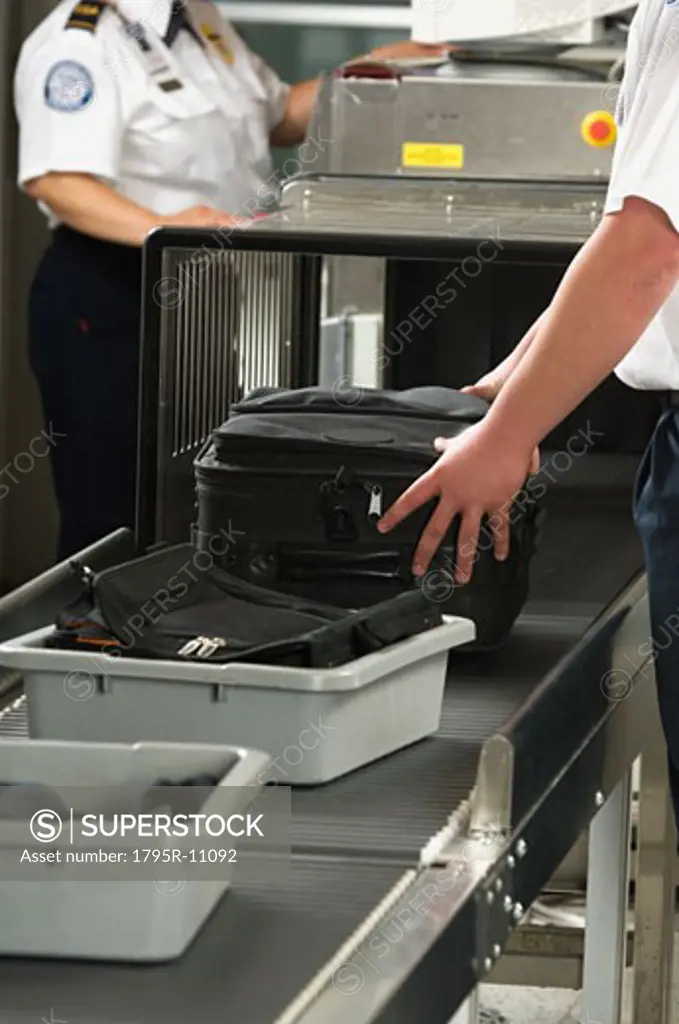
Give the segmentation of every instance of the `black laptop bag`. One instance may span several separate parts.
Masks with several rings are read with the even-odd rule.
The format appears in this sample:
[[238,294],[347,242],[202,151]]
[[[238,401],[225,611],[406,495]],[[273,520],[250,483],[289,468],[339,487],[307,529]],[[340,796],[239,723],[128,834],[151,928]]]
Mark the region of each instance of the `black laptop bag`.
[[81,570],[84,585],[81,597],[58,617],[57,627],[47,644],[54,648],[96,652],[113,657],[149,658],[219,664],[235,661],[307,668],[328,668],[345,664],[442,624],[441,611],[418,592],[405,593],[367,609],[354,612],[306,599],[270,591],[235,577],[216,566],[212,555],[187,544],[163,549],[96,574]]
[[438,436],[454,437],[487,415],[488,403],[452,390],[433,387],[400,392],[368,391],[341,396],[315,387],[296,391],[260,390],[233,407],[231,415],[196,461],[198,504],[198,544],[208,549],[224,530],[232,539],[220,559],[232,574],[263,586],[349,608],[365,607],[417,586],[442,612],[472,619],[477,627],[477,647],[494,647],[503,642],[526,602],[529,584],[529,568],[536,541],[537,505],[528,498],[512,510],[511,554],[504,564],[495,560],[490,529],[484,524],[472,582],[463,586],[454,583],[458,521],[454,524],[428,575],[417,582],[411,572],[416,545],[435,506],[432,502],[386,536],[377,531],[377,521],[398,496],[438,459],[433,443]]

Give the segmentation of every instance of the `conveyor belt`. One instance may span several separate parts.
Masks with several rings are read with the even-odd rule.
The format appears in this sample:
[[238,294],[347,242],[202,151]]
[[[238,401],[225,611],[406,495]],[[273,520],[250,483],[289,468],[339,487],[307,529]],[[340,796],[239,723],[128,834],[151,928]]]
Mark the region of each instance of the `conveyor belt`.
[[27,711],[25,703],[25,698],[22,697],[4,709],[0,714],[0,735],[3,739],[16,738],[25,738],[28,734],[28,724]]
[[[531,602],[506,647],[500,652],[481,655],[453,655],[439,735],[331,785],[294,793],[294,848],[308,854],[333,852],[386,859],[414,858],[454,807],[467,797],[474,783],[480,747],[520,706],[534,687],[573,645],[593,619],[631,579],[641,566],[641,556],[631,517],[629,495],[630,463],[614,460],[601,459],[598,488],[583,487],[583,473],[566,481],[551,494],[541,545],[533,565]],[[4,733],[26,729],[21,711],[2,726]],[[611,478],[616,482],[608,489],[601,485]]]
[[434,738],[324,788],[294,794],[294,844],[308,852],[335,850],[343,854],[414,857],[474,786],[480,746],[519,708],[532,690],[572,647],[592,621],[640,569],[643,561],[633,525],[629,495],[634,463],[630,460],[599,458],[596,490],[588,486],[589,469],[576,467],[551,494],[541,544],[533,565],[531,603],[504,650],[480,655],[452,655],[440,733]]
[[74,964],[62,962],[0,960],[0,1024],[39,1024],[41,1019],[78,1024],[202,1024],[270,1024],[393,887],[404,871],[394,866],[296,858],[286,884],[266,887],[243,885],[226,896],[210,925],[198,939],[187,956],[177,964],[157,967],[115,967],[97,964]]
[[620,476],[621,460],[597,459],[596,486],[581,486],[575,473],[552,493],[541,548],[534,565],[531,603],[505,650],[487,655],[453,655],[440,733],[436,737],[330,785],[293,795],[295,860],[286,886],[241,887],[228,896],[193,948],[175,967],[141,968],[0,960],[0,1024],[23,1024],[28,1019],[64,1020],[71,1024],[187,1024],[195,1020],[269,1024],[418,857],[418,852],[473,786],[481,744],[513,714],[542,679],[574,645],[594,617],[626,586],[642,564],[630,514],[630,465]]

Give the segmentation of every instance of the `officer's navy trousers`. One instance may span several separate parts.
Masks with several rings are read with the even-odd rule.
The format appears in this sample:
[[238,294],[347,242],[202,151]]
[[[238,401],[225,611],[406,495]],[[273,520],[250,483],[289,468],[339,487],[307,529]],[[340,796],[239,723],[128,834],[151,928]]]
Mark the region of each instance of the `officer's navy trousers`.
[[141,253],[137,250],[96,240],[59,227],[37,270],[30,296],[29,321],[29,359],[40,389],[45,425],[54,441],[51,458],[60,517],[59,558],[64,559],[120,527],[134,528],[137,451],[137,426],[141,292]]
[[668,746],[670,786],[677,824],[679,829],[679,409],[668,409],[661,416],[640,468],[636,487],[635,518],[643,544],[648,575],[652,626],[652,637],[649,647],[655,664],[660,710]]

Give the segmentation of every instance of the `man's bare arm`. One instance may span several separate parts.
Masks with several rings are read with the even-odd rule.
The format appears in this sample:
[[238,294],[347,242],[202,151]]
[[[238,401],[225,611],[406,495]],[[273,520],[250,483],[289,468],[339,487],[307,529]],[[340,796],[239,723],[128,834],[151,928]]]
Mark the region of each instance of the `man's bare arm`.
[[297,84],[291,87],[285,114],[282,122],[273,130],[270,140],[273,147],[285,147],[299,145],[305,140],[322,79],[318,78]]
[[644,200],[630,197],[621,212],[608,215],[570,267],[553,302],[550,315],[540,327],[532,344],[496,401],[488,418],[488,430],[525,449],[536,445],[606,377],[635,344],[679,282],[679,236],[663,210]]
[[223,227],[237,223],[237,218],[206,206],[194,207],[171,216],[162,216],[133,202],[90,175],[71,173],[50,173],[25,183],[25,191],[33,199],[46,205],[63,223],[76,230],[99,239],[141,248],[147,236],[154,228],[164,226]]
[[620,212],[608,215],[570,267],[535,338],[483,421],[454,438],[436,443],[442,458],[394,503],[379,525],[387,533],[412,513],[435,498],[438,504],[421,538],[413,563],[414,574],[422,576],[456,515],[460,517],[456,578],[460,583],[470,579],[483,516],[491,517],[496,556],[503,560],[509,553],[510,531],[508,512],[513,496],[523,487],[536,447],[613,369],[634,346],[679,282],[679,235],[662,209],[642,199],[629,198]]

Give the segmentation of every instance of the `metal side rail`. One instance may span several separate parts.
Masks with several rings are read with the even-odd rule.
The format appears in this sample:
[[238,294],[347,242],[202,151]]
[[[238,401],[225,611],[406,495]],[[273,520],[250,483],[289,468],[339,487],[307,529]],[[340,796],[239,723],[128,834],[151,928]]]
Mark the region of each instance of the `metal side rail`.
[[[430,1024],[446,1024],[499,960],[510,936],[568,851],[627,773],[652,733],[655,705],[652,678],[644,674],[646,663],[639,651],[649,634],[645,581],[640,579],[594,624],[572,652],[505,727],[485,743],[469,807],[452,815],[448,837],[444,830],[407,891],[398,894],[377,921],[365,922],[324,971],[278,1020],[277,1024],[400,1024],[420,1018]],[[600,684],[607,674],[622,667],[634,684],[625,701],[610,702]],[[614,943],[612,934],[600,935],[602,942]],[[591,1017],[613,1023],[616,1017]],[[608,997],[609,987],[605,978],[601,983]]]
[[[57,614],[80,595],[83,587],[74,568],[87,567],[94,572],[99,572],[133,558],[138,552],[131,532],[126,529],[120,529],[92,546],[85,549],[72,559],[59,563],[47,570],[39,576],[0,598],[0,641],[8,640],[42,627],[54,621]],[[2,689],[0,683],[0,707],[2,707]]]

